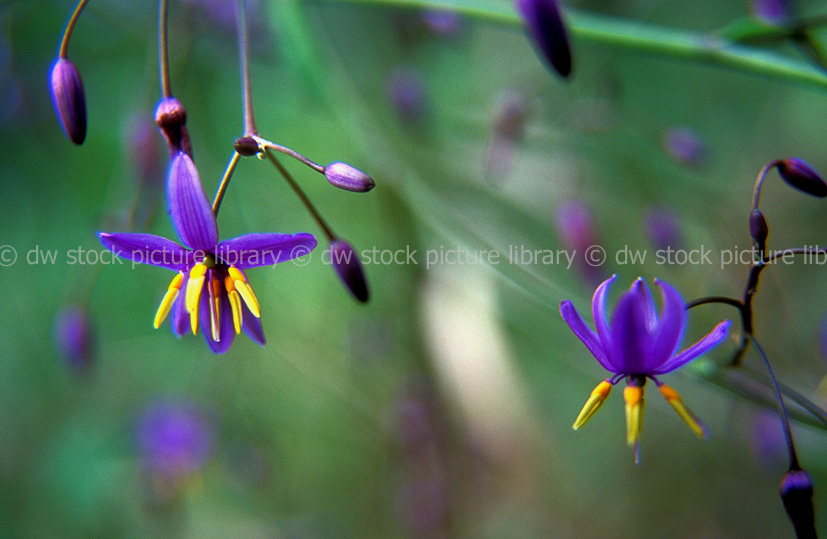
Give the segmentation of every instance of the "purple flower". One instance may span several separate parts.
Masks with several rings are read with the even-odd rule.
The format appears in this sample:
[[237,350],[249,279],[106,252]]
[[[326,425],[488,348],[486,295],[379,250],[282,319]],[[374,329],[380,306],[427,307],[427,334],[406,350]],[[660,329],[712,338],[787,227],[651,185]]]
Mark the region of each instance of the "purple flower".
[[91,366],[94,353],[94,343],[92,326],[86,308],[74,305],[63,308],[57,315],[54,324],[54,338],[58,349],[71,369],[77,372],[87,371]]
[[570,75],[572,67],[572,58],[568,35],[563,20],[561,11],[557,0],[516,0],[516,5],[534,42],[550,66],[565,79]]
[[137,441],[143,464],[150,470],[170,477],[194,473],[203,467],[210,455],[213,441],[213,428],[205,415],[194,403],[163,400],[152,404],[143,412],[137,427]]
[[598,384],[572,426],[576,430],[586,423],[604,402],[614,384],[625,378],[628,384],[624,391],[627,425],[627,444],[635,447],[636,463],[638,459],[638,441],[644,404],[644,385],[647,378],[652,379],[663,396],[695,433],[700,437],[705,436],[705,429],[698,419],[687,409],[675,390],[660,381],[655,377],[675,370],[717,345],[725,338],[730,322],[726,320],[720,323],[709,333],[693,345],[676,354],[686,323],[686,313],[683,300],[674,288],[664,282],[654,281],[661,289],[663,302],[661,313],[657,313],[654,301],[647,285],[639,278],[619,297],[609,320],[605,305],[609,287],[614,280],[614,275],[598,287],[593,297],[592,308],[596,331],[590,329],[569,300],[562,302],[560,308],[561,316],[601,365],[614,375]]
[[266,233],[250,234],[219,242],[217,223],[195,167],[189,155],[181,151],[176,156],[170,168],[168,194],[172,221],[185,247],[163,237],[138,233],[99,233],[103,245],[117,255],[132,261],[167,268],[178,272],[163,299],[155,317],[154,325],[157,329],[172,310],[172,330],[179,336],[190,330],[196,335],[200,322],[206,341],[214,353],[224,353],[230,348],[235,336],[243,330],[254,341],[261,345],[265,342],[261,327],[259,303],[243,271],[249,268],[279,263],[307,254],[317,245],[313,234],[282,234]]

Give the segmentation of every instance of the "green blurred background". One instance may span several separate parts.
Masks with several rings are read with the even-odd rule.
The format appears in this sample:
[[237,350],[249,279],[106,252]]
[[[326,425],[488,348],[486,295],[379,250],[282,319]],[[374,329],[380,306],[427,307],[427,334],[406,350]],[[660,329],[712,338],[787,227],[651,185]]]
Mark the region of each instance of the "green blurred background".
[[[0,160],[0,243],[15,248],[17,261],[0,269],[4,295],[0,323],[0,537],[793,537],[776,489],[786,466],[778,420],[687,368],[664,377],[711,430],[707,440],[698,441],[652,389],[642,433],[640,466],[626,444],[622,399],[618,390],[582,432],[569,428],[592,389],[606,374],[562,321],[556,305],[569,298],[586,314],[596,279],[618,273],[615,295],[637,277],[669,281],[688,299],[709,295],[740,296],[747,270],[744,264],[721,265],[720,250],[749,248],[747,219],[754,176],[767,161],[797,155],[827,173],[824,143],[825,92],[774,80],[573,39],[575,74],[567,83],[545,69],[519,27],[471,18],[441,18],[381,1],[374,5],[276,0],[252,2],[252,84],[260,134],[323,163],[343,160],[371,174],[378,186],[363,196],[340,191],[298,163],[283,160],[337,232],[360,251],[413,252],[414,263],[366,264],[373,300],[366,306],[352,301],[317,248],[306,266],[288,263],[247,272],[261,302],[266,348],[241,337],[224,357],[210,354],[201,336],[175,339],[167,325],[154,331],[151,320],[173,274],[153,267],[101,263],[96,231],[146,231],[177,239],[166,213],[163,188],[167,156],[151,121],[158,91],[154,2],[92,1],[79,21],[68,53],[84,78],[89,116],[88,140],[76,148],[62,135],[50,101],[47,77],[72,3],[29,0],[0,2]],[[209,194],[215,189],[243,127],[232,2],[191,1],[170,3],[172,91],[186,105],[196,164]],[[757,333],[783,381],[823,406],[825,267],[800,263],[766,269],[756,304]],[[270,164],[248,157],[235,174],[219,217],[222,238],[260,231],[320,232]],[[688,2],[579,0],[571,7],[699,32],[712,31],[751,13],[747,0]],[[824,243],[825,203],[790,190],[772,173],[761,198],[773,249]],[[176,416],[206,440],[206,456],[185,473],[161,478],[148,462],[141,428],[158,406],[187,411]],[[710,249],[712,264],[658,264],[644,220],[653,207],[673,215],[684,249]],[[508,264],[509,248],[569,250],[584,233],[606,249],[610,259],[598,270],[541,263]],[[818,529],[827,534],[827,459],[824,430],[795,424],[800,458],[814,480]],[[72,304],[86,310],[93,346],[78,367],[54,339],[56,320]],[[692,311],[685,341],[692,342],[734,311],[709,305]],[[677,126],[691,130],[703,147],[702,156],[671,156],[663,137]],[[501,251],[499,263],[427,261],[451,249]],[[557,223],[565,204],[576,204],[592,217],[585,231],[573,233]],[[621,263],[613,256],[626,247],[650,253],[644,263]],[[724,365],[734,347],[734,339],[700,360]],[[141,179],[137,156],[158,152],[157,168]],[[801,15],[824,14],[820,1],[795,2]],[[510,2],[489,0],[480,7],[511,14]],[[802,52],[783,43],[778,49],[794,58]],[[57,253],[53,262],[36,258],[44,250]],[[95,253],[77,264],[77,248]],[[143,128],[151,144],[136,142]],[[751,353],[746,366],[761,368]]]

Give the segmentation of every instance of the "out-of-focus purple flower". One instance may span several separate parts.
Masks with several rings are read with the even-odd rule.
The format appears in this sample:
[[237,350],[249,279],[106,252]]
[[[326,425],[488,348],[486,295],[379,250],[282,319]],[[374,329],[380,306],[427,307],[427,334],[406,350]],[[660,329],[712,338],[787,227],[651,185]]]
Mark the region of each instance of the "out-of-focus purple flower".
[[649,240],[654,247],[659,250],[665,250],[670,248],[674,250],[681,248],[683,243],[680,227],[677,219],[674,213],[668,208],[664,206],[658,206],[647,209],[644,219],[645,232]]
[[486,154],[485,168],[486,175],[490,178],[502,178],[506,176],[511,168],[516,143],[523,137],[528,105],[528,100],[524,92],[518,91],[509,91],[501,97],[495,107],[494,118],[494,127],[491,135]]
[[550,66],[560,75],[565,78],[570,75],[572,68],[572,57],[568,34],[563,19],[559,3],[555,0],[516,0],[516,6],[524,21],[534,44],[538,47],[543,56]]
[[786,460],[787,450],[778,416],[763,410],[757,410],[752,415],[750,423],[751,427],[752,448],[759,462],[767,469],[773,469]]
[[59,58],[55,63],[51,71],[50,82],[51,93],[54,107],[63,129],[68,138],[74,143],[79,145],[84,142],[87,128],[87,121],[85,97],[83,85],[79,72],[74,64],[66,58]]
[[366,192],[371,190],[375,185],[373,179],[363,172],[348,164],[341,162],[333,162],[324,167],[324,174],[326,178],[330,183],[338,188],[354,192]]
[[58,312],[54,322],[54,337],[57,348],[71,369],[77,372],[87,371],[91,366],[93,359],[94,339],[92,325],[85,308],[74,305],[70,305]]
[[410,67],[401,67],[391,72],[388,77],[387,88],[388,98],[392,106],[404,121],[413,121],[419,118],[425,111],[425,85],[418,71]]
[[442,525],[447,513],[447,507],[445,491],[439,480],[434,479],[409,482],[399,491],[397,507],[401,520],[416,536],[431,533]]
[[421,19],[424,25],[432,32],[443,37],[453,37],[459,32],[463,24],[463,20],[461,16],[455,12],[446,10],[432,9],[426,9],[421,14]]
[[791,0],[753,0],[751,7],[752,14],[758,19],[771,25],[778,25],[787,21],[790,16]]
[[703,162],[705,158],[706,150],[705,144],[701,138],[694,130],[684,127],[673,127],[664,132],[662,140],[663,149],[672,159],[679,163],[692,166],[700,166]]
[[596,331],[588,326],[569,300],[560,304],[560,315],[601,365],[614,375],[598,384],[572,426],[576,430],[583,426],[603,404],[613,386],[624,378],[628,382],[623,394],[626,402],[627,443],[635,448],[635,457],[638,462],[638,444],[644,404],[644,386],[647,379],[653,380],[662,395],[699,438],[705,436],[705,429],[701,423],[686,407],[675,390],[660,381],[657,376],[674,371],[718,344],[725,338],[730,322],[726,320],[718,324],[711,332],[683,351],[677,352],[686,323],[686,312],[682,298],[675,289],[666,283],[655,280],[661,290],[663,302],[661,312],[657,313],[650,290],[642,279],[637,279],[627,292],[621,293],[609,319],[605,300],[614,275],[598,287],[593,297],[592,310]]
[[250,234],[219,242],[217,223],[195,167],[189,156],[182,151],[177,154],[170,168],[168,187],[170,211],[173,223],[185,247],[163,237],[139,233],[98,233],[103,245],[117,255],[133,262],[167,268],[178,272],[169,287],[156,314],[154,325],[158,329],[169,313],[173,311],[172,330],[178,336],[191,331],[196,334],[200,324],[207,342],[214,353],[224,353],[230,348],[236,335],[243,331],[254,341],[263,346],[265,342],[260,320],[260,306],[243,270],[286,261],[309,253],[316,245],[315,236],[305,233],[292,235],[266,233]]
[[139,180],[142,184],[155,185],[164,183],[160,180],[163,176],[162,157],[154,127],[151,121],[142,114],[133,117],[130,121],[124,138],[127,149],[137,173]]
[[580,275],[591,285],[595,286],[605,279],[605,275],[601,265],[595,265],[587,257],[590,248],[600,245],[595,224],[591,211],[585,202],[579,199],[569,199],[558,206],[555,215],[555,226],[565,248],[575,254],[575,262]]
[[332,240],[329,249],[329,254],[331,263],[340,279],[352,295],[359,301],[364,303],[369,300],[369,291],[363,268],[358,254],[349,243],[339,238]]
[[783,180],[789,185],[803,192],[820,198],[827,197],[827,185],[817,172],[808,164],[801,159],[793,157],[781,160],[777,165],[778,171]]

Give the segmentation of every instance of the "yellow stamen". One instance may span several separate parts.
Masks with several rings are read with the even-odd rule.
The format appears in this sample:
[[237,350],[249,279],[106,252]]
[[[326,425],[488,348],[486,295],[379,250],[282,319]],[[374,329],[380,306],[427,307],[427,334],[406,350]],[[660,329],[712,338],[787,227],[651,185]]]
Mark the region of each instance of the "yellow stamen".
[[698,419],[689,411],[676,391],[669,386],[661,384],[658,388],[660,392],[667,401],[698,437],[703,438],[706,436],[706,430],[702,422]]
[[158,329],[168,315],[173,305],[179,294],[183,281],[184,276],[183,272],[179,272],[173,279],[155,315],[154,324],[155,329]]
[[190,314],[191,328],[194,335],[197,335],[199,316],[199,302],[207,269],[206,265],[199,263],[194,266],[191,270],[186,292],[185,302],[187,310]]
[[211,278],[209,284],[210,308],[211,328],[213,340],[217,342],[220,342],[220,303],[221,295],[220,281],[214,278]]
[[243,321],[243,315],[241,307],[241,299],[235,287],[231,278],[228,275],[225,279],[225,288],[227,292],[232,313],[234,326],[236,334],[240,334]]
[[228,272],[234,283],[235,287],[254,316],[260,319],[260,306],[256,297],[248,283],[245,274],[233,266],[230,266]]
[[624,388],[624,393],[627,429],[627,444],[630,446],[636,446],[642,426],[642,417],[645,404],[644,389],[642,386],[634,385],[629,385]]
[[595,388],[579,414],[572,427],[576,431],[585,424],[596,412],[600,408],[610,392],[612,385],[605,379]]

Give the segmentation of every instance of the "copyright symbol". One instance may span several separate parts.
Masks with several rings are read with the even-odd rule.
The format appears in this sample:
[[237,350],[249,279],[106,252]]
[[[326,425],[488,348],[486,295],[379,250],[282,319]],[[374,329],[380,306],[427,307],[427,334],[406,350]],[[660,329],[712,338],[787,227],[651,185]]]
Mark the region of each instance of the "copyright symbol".
[[586,263],[593,267],[597,267],[602,266],[606,259],[606,251],[602,246],[598,245],[592,245],[586,249],[585,254]]
[[12,246],[8,245],[0,246],[0,266],[6,267],[12,265],[16,262],[17,258],[17,252]]
[[293,264],[300,267],[305,266],[310,263],[312,256],[310,256],[311,250],[305,246],[301,245],[292,249],[290,254],[292,259]]

